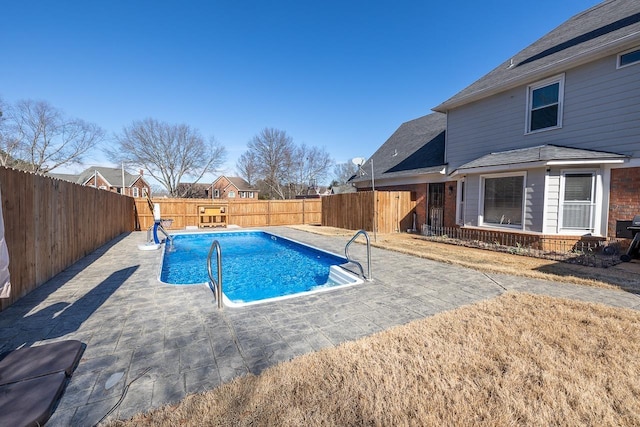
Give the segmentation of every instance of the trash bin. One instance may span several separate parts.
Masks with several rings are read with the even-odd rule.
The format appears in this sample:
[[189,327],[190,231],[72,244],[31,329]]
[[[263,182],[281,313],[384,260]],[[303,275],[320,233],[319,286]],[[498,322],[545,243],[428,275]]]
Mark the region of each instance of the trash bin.
[[637,258],[640,252],[640,214],[634,216],[630,226],[627,227],[627,230],[632,231],[633,237],[631,244],[628,249],[626,254],[621,255],[620,259],[625,262],[629,262],[632,258]]

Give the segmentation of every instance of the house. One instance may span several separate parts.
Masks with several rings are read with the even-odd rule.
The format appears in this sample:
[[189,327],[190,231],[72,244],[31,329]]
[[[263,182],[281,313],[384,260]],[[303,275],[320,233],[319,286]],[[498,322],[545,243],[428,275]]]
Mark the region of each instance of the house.
[[177,187],[177,191],[178,197],[185,198],[199,198],[203,199],[212,198],[211,184],[197,183],[180,183]]
[[360,191],[371,190],[373,185],[376,190],[391,191],[411,191],[412,198],[416,203],[417,224],[424,224],[436,226],[454,226],[456,223],[444,224],[445,200],[445,183],[450,179],[446,174],[445,153],[446,115],[441,113],[433,113],[428,115],[403,123],[389,138],[359,169],[358,173],[348,181]]
[[213,193],[212,198],[217,199],[258,199],[258,190],[241,177],[229,177],[222,175],[215,180],[212,184]]
[[116,168],[97,166],[90,166],[79,174],[63,174],[47,173],[48,176],[86,186],[90,186],[127,195],[135,198],[151,196],[150,186],[143,176],[143,172],[141,169],[138,175],[128,173],[120,168]]
[[632,0],[608,0],[575,16],[511,58],[477,81],[434,109],[447,115],[446,161],[448,175],[456,180],[457,200],[456,221],[460,226],[493,228],[553,235],[615,237],[616,221],[629,220],[640,211],[640,194],[637,190],[640,183],[640,2]]
[[[627,237],[625,228],[618,225],[640,213],[640,69],[640,2],[633,0],[608,0],[576,15],[469,86],[434,108],[435,112],[447,116],[442,174],[425,171],[419,163],[402,172],[407,176],[397,180],[400,188],[416,190],[424,184],[443,183],[444,224],[455,224],[465,228],[578,239],[588,235],[598,238]],[[385,178],[392,170],[389,158],[397,153],[384,148],[388,141],[373,156],[376,190],[394,182]],[[415,148],[394,147],[400,157]],[[427,193],[427,208],[432,205]],[[439,203],[434,193],[433,203]]]

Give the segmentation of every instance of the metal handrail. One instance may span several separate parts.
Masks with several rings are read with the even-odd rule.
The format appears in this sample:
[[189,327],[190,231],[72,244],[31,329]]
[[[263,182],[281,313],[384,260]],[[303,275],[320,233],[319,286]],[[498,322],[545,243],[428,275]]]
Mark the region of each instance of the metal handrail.
[[162,225],[159,225],[158,228],[165,236],[167,241],[169,241],[170,245],[170,248],[173,248],[173,243],[174,245],[173,238],[173,237],[169,235],[169,234],[164,228]]
[[[358,266],[360,270],[362,276],[368,281],[372,281],[371,268],[370,239],[367,232],[362,229],[356,232],[356,233],[345,246],[345,256],[349,262],[354,264]],[[366,240],[367,258],[367,276],[364,275],[364,270],[360,262],[354,260],[350,257],[349,252],[349,246],[356,240],[359,235],[364,235]]]
[[[219,309],[223,309],[222,292],[222,276],[221,253],[221,248],[218,240],[214,240],[210,248],[207,259],[207,266],[209,278],[214,286],[214,294],[217,301],[217,305]],[[216,250],[217,264],[217,282],[213,277],[212,268],[211,264],[213,251]]]

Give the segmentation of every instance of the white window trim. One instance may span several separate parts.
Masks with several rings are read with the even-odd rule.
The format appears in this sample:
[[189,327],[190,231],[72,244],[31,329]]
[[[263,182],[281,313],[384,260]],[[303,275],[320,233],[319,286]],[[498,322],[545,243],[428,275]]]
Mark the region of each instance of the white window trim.
[[139,188],[137,187],[132,187],[132,194],[134,198],[140,197],[139,196]]
[[[526,216],[525,218],[525,211],[527,196],[527,175],[526,170],[522,172],[508,173],[501,173],[480,175],[478,218],[478,225],[482,227],[501,228],[525,231]],[[522,224],[520,225],[484,223],[484,203],[485,183],[485,179],[490,178],[503,178],[512,177],[514,176],[523,176],[523,193],[521,209],[522,211]]]
[[[600,235],[603,191],[602,182],[602,175],[600,169],[562,169],[560,176],[560,185],[558,197],[558,216],[557,231],[559,234],[574,235],[582,235],[590,233],[594,235]],[[565,183],[565,178],[566,174],[579,174],[581,173],[589,173],[593,174],[593,199],[594,209],[592,229],[566,229],[562,227],[563,221],[563,211]]]
[[620,69],[640,64],[640,60],[628,64],[622,65],[621,64],[621,58],[622,56],[633,52],[640,51],[640,46],[639,46],[620,53],[617,56],[616,65],[616,69]]
[[220,198],[220,190],[217,188],[215,188],[213,192],[213,198]]
[[[525,135],[533,134],[562,128],[563,118],[564,95],[565,73],[537,82],[528,86],[526,96],[525,129]],[[556,84],[554,83],[559,83],[558,104],[558,123],[556,126],[530,131],[531,120],[531,103],[532,101],[531,96],[533,91],[549,85]]]

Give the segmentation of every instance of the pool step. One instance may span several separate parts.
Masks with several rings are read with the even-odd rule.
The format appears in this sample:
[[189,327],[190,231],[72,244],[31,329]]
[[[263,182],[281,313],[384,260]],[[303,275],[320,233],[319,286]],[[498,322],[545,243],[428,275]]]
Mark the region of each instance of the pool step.
[[348,272],[342,268],[338,266],[332,265],[331,267],[330,265],[329,281],[341,285],[346,284],[350,284],[355,283],[361,280],[351,273]]

